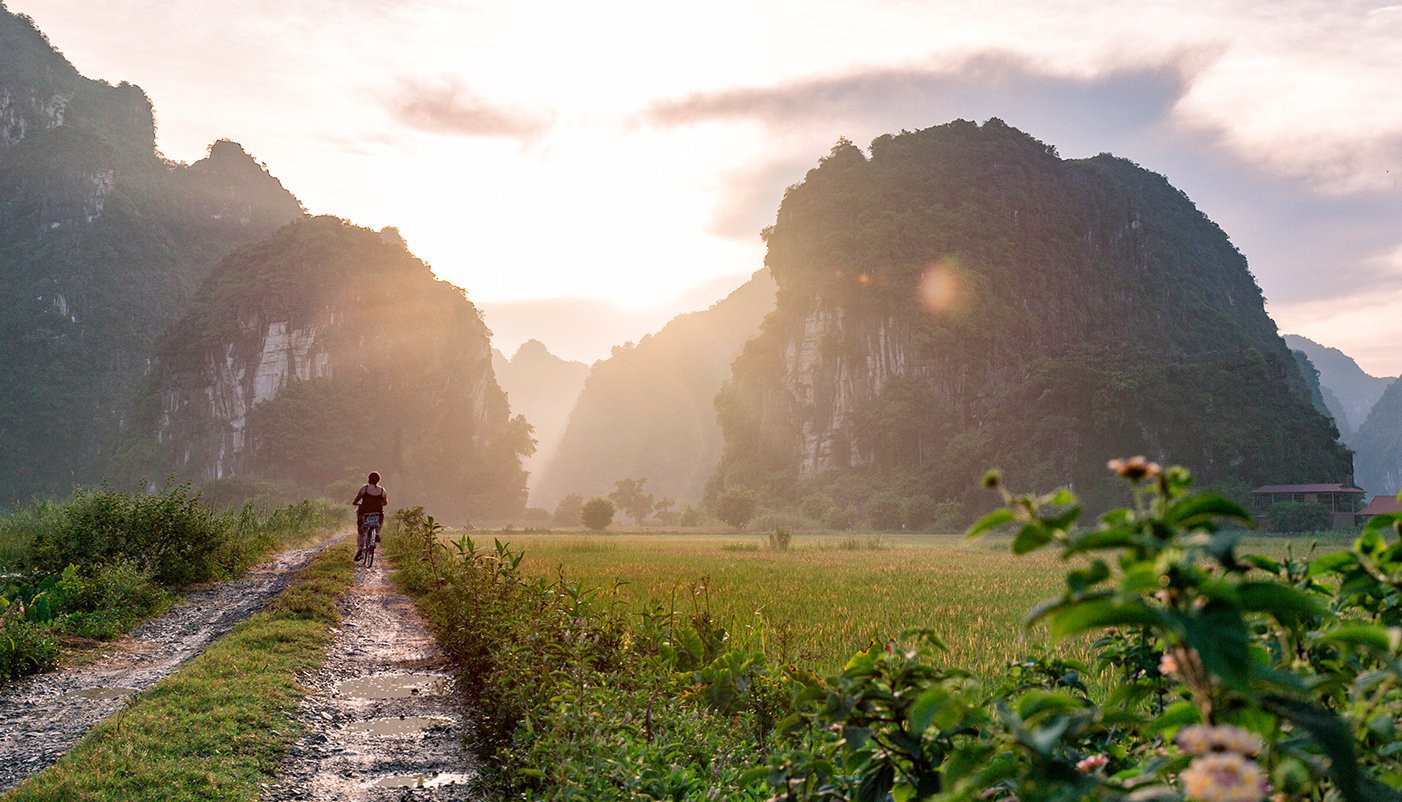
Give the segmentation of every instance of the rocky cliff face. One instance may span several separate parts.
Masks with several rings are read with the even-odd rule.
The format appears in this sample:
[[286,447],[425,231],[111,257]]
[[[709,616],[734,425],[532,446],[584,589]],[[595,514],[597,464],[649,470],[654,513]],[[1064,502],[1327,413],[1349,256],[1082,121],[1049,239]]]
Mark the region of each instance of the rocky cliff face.
[[940,499],[976,499],[976,480],[986,468],[1001,466],[1023,487],[1070,483],[1093,498],[1103,489],[1106,459],[1135,452],[1190,465],[1205,481],[1347,481],[1351,467],[1330,422],[1310,406],[1310,389],[1268,315],[1244,260],[1221,231],[1161,177],[1108,155],[1082,161],[1062,161],[1051,148],[993,119],[983,126],[962,122],[873,141],[870,156],[844,141],[786,196],[768,236],[767,264],[779,286],[778,307],[735,363],[733,377],[718,402],[727,448],[710,490],[736,484],[759,488],[776,499],[827,490],[857,502],[877,491]]
[[0,372],[7,376],[8,402],[0,413],[0,471],[10,477],[0,502],[63,491],[73,484],[129,472],[134,462],[121,446],[121,424],[130,414],[130,395],[149,367],[153,342],[219,258],[240,243],[262,238],[303,213],[298,202],[233,142],[215,143],[208,158],[188,167],[166,162],[155,153],[152,105],[141,90],[127,83],[115,86],[81,77],[30,22],[0,7],[0,280],[9,298],[0,310],[0,334],[8,346],[0,352]]
[[759,271],[749,282],[706,310],[680,316],[633,346],[616,348],[609,359],[595,363],[571,414],[557,456],[548,463],[532,497],[534,505],[550,508],[568,494],[598,495],[611,492],[617,479],[646,478],[649,493],[679,503],[697,501],[720,456],[722,440],[713,402],[743,344],[758,332],[761,319],[774,308],[775,286],[767,271]]
[[459,289],[433,278],[429,268],[406,251],[401,240],[324,217],[290,225],[268,240],[237,250],[209,277],[184,316],[162,341],[148,397],[148,423],[169,470],[202,481],[246,476],[276,482],[289,491],[349,496],[370,469],[381,471],[397,505],[423,504],[439,518],[460,522],[470,517],[513,514],[525,504],[525,486],[519,457],[530,452],[529,426],[521,419],[512,420],[492,369],[489,335],[476,310]]

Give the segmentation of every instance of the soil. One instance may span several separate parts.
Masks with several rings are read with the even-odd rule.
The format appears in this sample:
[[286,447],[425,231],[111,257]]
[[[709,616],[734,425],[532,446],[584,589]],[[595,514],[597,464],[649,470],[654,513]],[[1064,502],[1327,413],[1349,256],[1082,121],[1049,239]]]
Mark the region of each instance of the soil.
[[100,656],[70,668],[21,679],[0,690],[0,793],[10,788],[28,776],[50,765],[97,723],[130,702],[132,698],[204,651],[208,645],[264,606],[267,601],[287,586],[294,574],[321,551],[349,536],[344,535],[312,547],[284,552],[247,572],[242,578],[195,591],[174,609],[141,625],[128,636],[106,648]]
[[324,667],[301,681],[310,689],[297,715],[305,733],[288,754],[278,782],[264,792],[263,800],[307,800],[351,802],[370,800],[469,800],[481,798],[473,789],[478,775],[475,760],[465,746],[466,723],[448,663],[410,599],[397,591],[389,580],[387,563],[381,554],[372,569],[359,568],[355,586],[341,601],[342,624],[328,651]]

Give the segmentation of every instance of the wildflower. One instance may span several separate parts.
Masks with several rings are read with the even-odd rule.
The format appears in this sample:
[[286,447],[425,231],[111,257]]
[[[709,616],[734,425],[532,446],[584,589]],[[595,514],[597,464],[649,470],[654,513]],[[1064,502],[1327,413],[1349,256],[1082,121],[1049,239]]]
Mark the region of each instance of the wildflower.
[[1103,767],[1109,763],[1108,758],[1105,754],[1101,753],[1084,758],[1076,764],[1076,769],[1082,773],[1088,774]]
[[1197,725],[1184,728],[1178,732],[1177,741],[1180,748],[1187,753],[1200,756],[1221,752],[1229,752],[1248,757],[1259,755],[1264,747],[1262,739],[1254,733],[1239,727],[1227,725],[1219,726]]
[[1106,464],[1109,469],[1121,477],[1136,482],[1157,477],[1161,472],[1161,466],[1157,463],[1150,461],[1141,454],[1127,459],[1113,459]]
[[1181,776],[1183,792],[1190,799],[1200,802],[1263,802],[1270,790],[1264,771],[1253,761],[1234,752],[1224,752],[1196,757]]
[[1159,665],[1159,672],[1165,676],[1177,676],[1179,672],[1180,667],[1176,658],[1173,654],[1168,653],[1164,653],[1161,657]]

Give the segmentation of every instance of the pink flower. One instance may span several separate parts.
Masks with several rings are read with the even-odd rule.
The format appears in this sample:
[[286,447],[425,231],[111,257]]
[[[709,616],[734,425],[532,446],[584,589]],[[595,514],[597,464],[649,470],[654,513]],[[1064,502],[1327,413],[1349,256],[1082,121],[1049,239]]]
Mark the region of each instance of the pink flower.
[[1178,746],[1185,752],[1195,755],[1205,755],[1218,752],[1230,752],[1245,756],[1252,757],[1260,754],[1264,747],[1264,743],[1258,735],[1242,728],[1228,725],[1219,726],[1196,725],[1183,728],[1177,735]]
[[1108,757],[1103,754],[1096,754],[1083,759],[1076,764],[1076,769],[1082,773],[1089,774],[1103,767],[1108,764]]
[[1253,761],[1234,752],[1222,752],[1196,757],[1180,777],[1183,791],[1188,798],[1197,802],[1263,802],[1270,789],[1264,771]]

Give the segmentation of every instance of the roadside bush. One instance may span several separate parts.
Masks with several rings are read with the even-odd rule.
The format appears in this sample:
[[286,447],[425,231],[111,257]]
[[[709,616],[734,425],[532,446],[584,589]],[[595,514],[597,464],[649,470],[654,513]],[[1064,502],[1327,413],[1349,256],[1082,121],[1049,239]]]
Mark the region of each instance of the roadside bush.
[[0,684],[30,674],[49,670],[56,665],[59,651],[58,643],[50,628],[26,619],[22,613],[23,604],[8,604],[0,597],[0,656]]
[[88,568],[87,576],[80,575],[78,568],[70,564],[50,593],[55,614],[66,617],[64,628],[80,636],[106,640],[126,632],[141,621],[164,610],[172,600],[171,596],[154,582],[151,571],[129,558]]
[[78,491],[59,509],[54,526],[39,530],[27,555],[32,568],[45,574],[59,574],[70,564],[89,571],[99,565],[127,559],[138,560],[151,570],[153,579],[165,587],[176,587],[215,578],[221,574],[217,555],[226,548],[231,532],[186,484],[159,495],[133,495],[104,488]]
[[1302,533],[1326,531],[1332,528],[1332,515],[1329,509],[1317,503],[1305,502],[1279,502],[1272,505],[1269,512],[1270,528],[1279,533]]
[[754,494],[744,488],[732,487],[720,493],[715,500],[715,514],[723,522],[737,530],[741,530],[752,520],[758,509],[758,503]]

